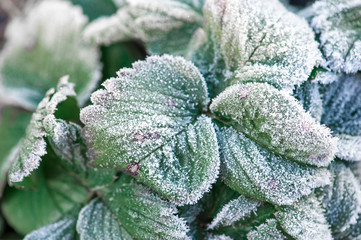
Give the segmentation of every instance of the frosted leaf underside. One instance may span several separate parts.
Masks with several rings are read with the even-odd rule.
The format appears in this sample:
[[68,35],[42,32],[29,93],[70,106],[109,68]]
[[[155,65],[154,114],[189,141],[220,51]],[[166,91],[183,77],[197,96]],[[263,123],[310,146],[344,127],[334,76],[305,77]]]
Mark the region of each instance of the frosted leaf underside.
[[321,60],[321,56],[317,43],[314,39],[314,34],[305,20],[290,12],[277,0],[261,1],[263,0],[246,0],[242,1],[236,0],[207,0],[203,9],[206,25],[206,30],[214,36],[228,68],[234,70],[236,74],[236,78],[231,82],[233,84],[252,81],[263,82],[267,82],[278,87],[292,87],[306,81],[314,66],[318,65]]
[[326,64],[334,71],[338,72],[355,73],[361,70],[361,2],[358,0],[318,0],[313,6],[314,16],[311,22],[311,25],[320,36],[319,37],[323,53],[327,60]]
[[332,180],[331,185],[325,187],[323,193],[323,199],[324,207],[326,210],[325,216],[326,216],[329,223],[334,234],[337,234],[342,232],[349,228],[351,224],[355,224],[359,214],[361,211],[361,193],[359,181],[355,177],[351,170],[341,163],[335,163],[331,166]]
[[81,110],[81,120],[85,125],[83,134],[90,147],[87,155],[93,159],[96,166],[103,168],[114,168],[123,169],[128,173],[169,199],[179,204],[196,202],[215,180],[219,168],[218,150],[215,133],[211,122],[208,117],[201,115],[201,111],[206,107],[208,101],[204,79],[193,65],[179,57],[165,56],[161,57],[149,57],[146,61],[134,63],[133,69],[125,69],[120,71],[117,78],[110,79],[103,84],[105,88],[97,91],[92,96],[93,105]]
[[84,104],[88,100],[90,93],[96,86],[97,82],[100,78],[99,54],[96,45],[85,44],[81,39],[82,31],[87,22],[87,17],[82,14],[80,7],[73,6],[69,2],[57,0],[50,0],[36,3],[29,3],[28,16],[15,18],[8,26],[6,30],[6,44],[2,52],[3,62],[0,71],[4,88],[3,94],[11,98],[28,108],[35,109],[37,105],[43,97],[48,89],[56,86],[58,79],[64,75],[69,74],[76,85],[75,89],[80,104]]
[[361,152],[360,148],[361,144],[361,93],[361,74],[349,75],[344,74],[340,75],[335,74],[338,80],[330,84],[322,86],[322,91],[323,107],[324,109],[321,121],[333,131],[334,135],[340,138],[338,145],[338,152],[335,154],[342,159],[352,161],[361,161]]
[[239,220],[241,220],[248,216],[252,213],[256,211],[256,210],[261,204],[262,203],[258,201],[253,199],[247,198],[243,196],[239,196],[238,198],[231,201],[222,207],[222,209],[218,212],[216,216],[209,225],[207,229],[212,229],[225,226],[229,226],[233,224],[235,222]]
[[210,109],[236,129],[267,149],[283,156],[287,158],[298,162],[316,166],[327,166],[333,158],[336,150],[336,139],[332,138],[330,130],[316,122],[310,115],[304,111],[302,107],[295,99],[284,92],[280,91],[265,83],[246,83],[232,86],[228,88],[215,99],[213,100]]
[[324,215],[324,210],[321,205],[321,204],[315,196],[311,195],[306,198],[303,198],[293,205],[289,206],[279,207],[277,212],[275,214],[276,218],[282,227],[282,229],[295,239],[302,240],[317,239],[328,240],[332,240],[331,232],[327,221]]
[[152,192],[146,187],[135,182],[135,180],[127,176],[124,175],[120,177],[117,183],[113,185],[108,189],[103,190],[103,194],[106,204],[110,210],[117,218],[127,232],[135,239],[189,239],[186,235],[188,228],[186,225],[184,220],[176,216],[177,212],[175,205],[167,201],[161,199],[160,196]]
[[257,227],[257,229],[252,231],[247,234],[247,239],[250,240],[282,240],[287,239],[285,235],[277,228],[278,222],[274,219],[268,219],[267,222]]
[[65,216],[65,217],[53,223],[36,230],[25,236],[24,240],[55,240],[59,239],[64,240],[73,240],[75,236],[75,230],[76,220],[77,220],[76,216]]
[[80,236],[80,240],[98,240],[96,239],[111,240],[115,239],[124,240],[131,240],[133,239],[127,232],[124,228],[121,223],[118,219],[108,208],[100,199],[95,199],[86,206],[80,212],[76,227],[77,231]]
[[85,38],[100,44],[109,44],[118,41],[123,41],[137,39],[147,43],[153,53],[181,53],[186,47],[191,36],[196,29],[202,25],[202,17],[199,11],[203,4],[203,1],[153,0],[125,0],[121,7],[116,14],[106,18],[102,18],[95,21],[88,26],[84,33]]
[[9,182],[21,182],[23,178],[31,174],[31,172],[39,167],[42,158],[46,153],[46,143],[44,139],[47,135],[47,134],[44,128],[44,122],[48,124],[56,122],[54,114],[58,104],[64,101],[69,97],[74,97],[75,95],[73,83],[68,83],[68,77],[64,77],[60,79],[56,92],[54,88],[49,90],[44,98],[39,104],[36,110],[33,114],[29,125],[27,128],[26,133],[20,144],[18,151],[14,157],[9,173]]
[[220,127],[217,132],[221,155],[221,172],[225,182],[229,187],[243,195],[251,197],[262,201],[266,201],[278,205],[289,205],[293,203],[303,196],[311,193],[317,187],[323,186],[329,183],[329,174],[326,169],[302,165],[292,161],[288,160],[268,151],[231,127]]

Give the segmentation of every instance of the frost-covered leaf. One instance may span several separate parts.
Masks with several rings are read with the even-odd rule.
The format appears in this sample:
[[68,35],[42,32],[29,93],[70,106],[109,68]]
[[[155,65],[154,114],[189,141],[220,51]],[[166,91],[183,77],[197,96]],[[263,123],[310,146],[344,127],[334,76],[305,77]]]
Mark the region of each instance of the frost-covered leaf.
[[281,157],[267,150],[237,131],[230,127],[222,126],[217,132],[221,155],[221,165],[222,176],[226,184],[233,189],[243,195],[262,200],[278,205],[290,205],[303,196],[312,193],[313,189],[317,187],[323,186],[329,183],[329,174],[326,169],[302,165],[290,160]]
[[85,38],[100,44],[107,44],[118,41],[137,39],[145,42],[153,53],[167,53],[182,54],[188,44],[189,40],[196,29],[202,25],[202,16],[198,9],[192,4],[200,5],[202,1],[157,0],[125,0],[122,7],[113,15],[109,17],[97,20],[90,24],[85,31]]
[[190,63],[179,57],[164,56],[160,57],[155,56],[134,64],[132,69],[124,69],[118,72],[118,77],[106,81],[103,85],[105,89],[99,90],[92,95],[92,105],[85,108],[81,111],[81,119],[85,126],[83,135],[89,144],[88,155],[97,167],[122,169],[140,181],[177,204],[194,203],[207,191],[217,176],[219,167],[218,148],[215,133],[210,119],[200,113],[208,104],[206,89],[204,80],[196,68]]
[[341,138],[338,142],[338,149],[336,156],[342,159],[352,161],[361,161],[361,114],[361,74],[357,74],[355,75],[338,75],[338,80],[322,87],[322,91],[323,107],[324,109],[321,121],[330,128],[335,136]]
[[227,226],[228,226],[237,221],[243,219],[248,216],[258,208],[261,204],[262,203],[258,201],[253,199],[247,198],[243,196],[240,196],[236,199],[231,201],[222,207],[221,211],[217,213],[216,217],[212,220],[211,224],[208,227],[208,229],[213,229],[218,227]]
[[247,239],[250,240],[280,240],[287,239],[285,235],[278,228],[278,224],[276,220],[274,219],[269,219],[267,222],[257,227],[257,229],[248,233],[247,235]]
[[68,83],[68,77],[64,77],[60,79],[56,92],[55,89],[51,89],[47,92],[45,97],[39,104],[36,110],[33,114],[29,125],[27,128],[26,133],[20,144],[18,151],[15,155],[9,172],[9,182],[20,182],[34,170],[39,167],[41,159],[46,153],[46,143],[44,138],[47,134],[44,128],[44,122],[48,125],[56,121],[54,114],[57,108],[58,104],[64,101],[69,97],[74,97],[75,93],[73,88],[73,84]]
[[53,156],[46,154],[40,167],[33,175],[36,182],[36,190],[20,190],[8,187],[5,191],[2,206],[2,212],[6,220],[12,228],[14,228],[18,233],[25,234],[58,220],[71,210],[79,206],[87,197],[87,192],[85,188],[76,181],[61,166]]
[[84,13],[89,19],[91,21],[100,17],[104,16],[108,16],[113,14],[117,11],[116,5],[113,0],[67,0],[73,3],[75,5],[80,5]]
[[[77,217],[78,216],[74,214],[70,214],[66,216],[55,222],[45,226],[32,232],[25,236],[24,240],[74,240],[76,235],[75,228]],[[78,213],[78,211],[75,212]]]
[[100,67],[98,63],[99,54],[96,46],[83,43],[81,39],[82,30],[87,22],[87,18],[82,13],[80,7],[73,6],[68,2],[57,0],[51,0],[34,3],[29,5],[29,11],[27,16],[23,18],[15,18],[8,27],[6,31],[7,42],[2,53],[3,62],[0,71],[2,82],[4,88],[2,93],[11,97],[20,104],[33,110],[43,97],[48,89],[55,87],[58,79],[68,73],[76,84],[75,90],[78,94],[78,99],[80,104],[84,104],[88,99],[91,91],[95,88],[100,76]]
[[320,40],[323,53],[327,60],[327,65],[333,70],[337,72],[355,73],[361,70],[361,2],[358,0],[318,0],[313,6],[314,15],[311,25],[320,36]]
[[314,34],[305,20],[290,12],[277,0],[245,0],[241,1],[237,0],[207,0],[203,11],[206,23],[206,31],[215,36],[218,47],[225,61],[227,68],[236,71],[236,78],[233,79],[232,84],[252,81],[263,82],[267,82],[279,88],[286,87],[292,87],[297,84],[298,85],[307,80],[312,70],[321,60],[321,55],[317,43],[314,39]]
[[95,240],[99,239],[108,240],[116,239],[123,240],[129,240],[133,239],[127,232],[124,228],[121,223],[118,219],[100,199],[95,199],[83,208],[79,214],[79,217],[77,223],[76,228],[81,240]]
[[13,156],[11,155],[15,154],[19,145],[18,143],[25,133],[26,128],[29,123],[31,116],[31,114],[20,109],[7,106],[3,107],[0,106],[0,134],[1,138],[0,145],[0,197],[2,196],[2,192],[6,182],[7,174],[10,167],[10,163]]
[[282,229],[295,239],[300,240],[320,239],[325,240],[332,240],[331,232],[328,224],[326,219],[324,215],[324,211],[319,200],[313,195],[303,198],[293,205],[289,206],[278,207],[278,210],[275,214],[276,218],[279,222],[282,227]]
[[221,235],[215,235],[211,234],[207,236],[206,239],[207,240],[232,240],[232,238],[223,234]]
[[333,234],[338,234],[349,228],[351,224],[355,224],[358,217],[358,215],[361,211],[361,190],[360,185],[358,181],[353,174],[351,170],[341,163],[335,163],[331,165],[331,170],[333,177],[332,184],[324,188],[323,195],[323,200],[324,206],[326,210],[326,216],[329,223],[330,223]]
[[146,187],[135,182],[135,180],[123,174],[118,181],[109,188],[101,190],[106,204],[110,210],[117,218],[127,232],[135,239],[189,239],[186,235],[188,230],[184,220],[176,216],[177,212],[175,205],[165,200],[161,199],[159,195],[154,193]]
[[298,162],[318,166],[327,166],[333,158],[336,150],[336,139],[332,138],[330,130],[316,122],[310,115],[303,110],[301,105],[292,97],[285,92],[279,91],[268,84],[264,83],[249,83],[235,85],[228,88],[215,99],[213,101],[210,108],[214,112],[223,118],[236,129],[246,135],[257,143],[271,151]]

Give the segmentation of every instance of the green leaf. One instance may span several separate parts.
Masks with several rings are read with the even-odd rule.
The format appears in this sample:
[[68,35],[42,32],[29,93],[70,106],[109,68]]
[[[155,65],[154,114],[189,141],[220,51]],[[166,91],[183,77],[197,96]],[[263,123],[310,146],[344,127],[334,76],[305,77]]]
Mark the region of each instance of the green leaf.
[[324,206],[326,210],[326,216],[329,223],[330,223],[333,234],[338,234],[349,228],[351,224],[355,224],[359,214],[361,210],[361,190],[360,185],[358,181],[355,177],[350,169],[343,164],[338,162],[334,162],[330,167],[332,174],[332,184],[324,188],[323,195],[323,200]]
[[217,133],[221,155],[221,164],[222,176],[225,182],[229,187],[243,195],[278,205],[290,205],[303,196],[311,193],[317,187],[323,186],[329,183],[329,174],[327,169],[302,165],[284,158],[269,151],[230,127],[222,126],[218,129]]
[[167,53],[182,54],[186,48],[191,37],[194,31],[202,25],[202,17],[199,9],[203,1],[153,0],[144,1],[138,0],[125,0],[122,7],[113,15],[109,17],[96,20],[87,27],[84,34],[85,38],[100,44],[108,44],[119,41],[125,41],[135,39],[140,40],[148,44],[152,53]]
[[60,79],[56,92],[55,89],[51,89],[47,92],[45,97],[39,104],[36,111],[33,114],[29,125],[27,128],[25,136],[21,141],[19,149],[14,158],[9,172],[9,182],[21,182],[25,177],[30,175],[32,171],[39,167],[42,158],[46,153],[46,143],[44,138],[47,134],[44,128],[44,124],[48,125],[55,125],[56,119],[54,115],[57,108],[58,104],[64,101],[69,97],[74,97],[75,93],[73,88],[73,84],[68,83],[68,77],[64,77]]
[[100,77],[100,66],[98,62],[99,55],[98,50],[95,45],[90,45],[83,42],[81,36],[83,28],[87,22],[87,18],[82,13],[80,7],[73,6],[68,2],[57,0],[30,4],[28,7],[29,11],[27,16],[23,18],[15,18],[7,28],[6,32],[7,42],[2,53],[3,63],[0,70],[3,86],[3,94],[12,98],[17,102],[30,109],[34,109],[43,97],[48,89],[56,86],[57,80],[68,73],[76,84],[75,90],[78,95],[78,100],[81,105],[85,103],[89,97],[91,91],[95,88]]
[[53,156],[46,154],[40,167],[33,175],[35,179],[37,188],[34,190],[20,190],[12,188],[6,189],[1,207],[5,218],[11,227],[21,234],[25,234],[51,223],[57,221],[71,210],[79,206],[87,197],[86,189],[73,179],[61,166]]
[[285,92],[279,91],[268,84],[262,83],[246,83],[232,86],[228,88],[215,99],[209,108],[237,130],[243,133],[248,137],[267,149],[286,158],[302,163],[318,166],[327,166],[333,158],[336,151],[336,139],[332,138],[330,130],[316,122],[310,115],[303,110],[301,105],[296,100]]
[[88,155],[93,160],[96,167],[122,169],[170,200],[178,204],[195,203],[217,178],[219,163],[218,150],[216,136],[210,119],[200,113],[206,108],[208,102],[205,83],[197,69],[190,63],[179,57],[172,57],[167,55],[162,57],[150,57],[145,61],[134,64],[132,69],[125,69],[118,72],[118,77],[108,80],[102,85],[106,88],[93,93],[92,98],[93,105],[84,108],[81,112],[81,120],[85,125],[83,134],[89,144]]
[[278,224],[276,220],[274,219],[269,219],[267,222],[257,227],[257,229],[248,233],[247,235],[247,239],[250,240],[280,240],[287,239],[285,235],[278,229]]
[[146,187],[135,182],[135,180],[123,174],[118,181],[109,188],[101,190],[106,204],[110,210],[117,218],[127,232],[135,239],[187,239],[186,234],[188,230],[184,220],[176,216],[177,212],[176,206],[167,201],[161,199],[160,196],[152,192]]
[[103,239],[106,240],[116,239],[123,240],[129,240],[133,239],[124,228],[121,223],[118,219],[100,199],[95,199],[91,202],[81,210],[76,227],[81,240]]
[[11,164],[10,162],[13,157],[12,155],[16,153],[18,147],[18,143],[25,133],[26,128],[29,123],[31,117],[30,113],[17,108],[7,106],[5,107],[0,107],[0,134],[2,141],[0,141],[0,198],[2,195],[3,189],[6,183],[7,173],[9,169]]
[[313,195],[312,195],[305,198],[303,198],[293,205],[289,206],[284,206],[276,208],[279,210],[275,214],[276,218],[279,222],[282,227],[282,229],[295,239],[300,240],[318,239],[329,240],[333,239],[326,219],[324,215],[324,211],[322,207],[321,202]]
[[338,149],[336,156],[342,159],[352,161],[361,161],[361,94],[360,96],[361,88],[361,74],[351,75],[335,75],[336,81],[326,85],[322,86],[323,112],[321,121],[331,129],[334,135],[340,139],[338,143]]
[[76,214],[70,214],[53,223],[52,223],[34,231],[25,236],[24,240],[50,240],[48,239],[55,240],[74,240],[76,235],[75,228],[77,217],[78,211],[76,211]]
[[327,60],[326,65],[330,67],[333,71],[339,72],[354,73],[361,70],[361,22],[360,17],[361,3],[357,0],[318,0],[313,6],[314,16],[312,20],[311,25],[320,36],[319,37],[323,53]]
[[68,0],[71,2],[75,5],[80,5],[84,13],[89,19],[91,21],[98,18],[103,16],[107,16],[111,15],[115,13],[117,9],[113,0]]
[[229,226],[233,224],[235,222],[244,219],[244,218],[249,216],[252,212],[255,212],[257,208],[262,204],[258,201],[253,199],[247,198],[243,196],[240,196],[236,199],[231,201],[222,207],[221,211],[218,212],[216,216],[208,227],[208,229],[212,229],[220,227]]
[[321,55],[313,32],[305,20],[290,12],[277,0],[246,0],[242,1],[236,0],[221,1],[217,0],[210,0],[205,3],[203,11],[205,20],[206,32],[213,35],[220,51],[225,61],[227,68],[234,71],[236,76],[230,84],[242,83],[252,81],[269,83],[279,88],[288,87],[293,87],[293,85],[298,85],[307,80],[312,70],[321,60]]

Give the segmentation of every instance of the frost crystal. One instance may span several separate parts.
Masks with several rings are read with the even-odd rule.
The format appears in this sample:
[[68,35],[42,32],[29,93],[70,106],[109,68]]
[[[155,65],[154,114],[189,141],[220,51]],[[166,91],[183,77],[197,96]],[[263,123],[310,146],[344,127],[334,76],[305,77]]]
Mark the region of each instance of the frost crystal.
[[251,81],[263,82],[267,82],[279,87],[292,87],[306,81],[312,70],[321,60],[321,55],[318,49],[318,45],[314,38],[314,34],[305,20],[286,10],[284,6],[277,0],[245,0],[241,1],[237,0],[209,0],[205,2],[204,15],[206,23],[206,30],[215,36],[215,40],[219,47],[228,68],[234,70],[236,74],[236,78],[232,82],[232,84]]
[[257,227],[257,229],[248,233],[247,235],[247,239],[250,240],[282,240],[287,239],[279,229],[277,229],[277,225],[278,225],[277,221],[274,219],[268,219],[267,222]]
[[221,127],[217,133],[220,147],[222,167],[221,165],[222,175],[226,184],[233,189],[243,195],[251,197],[260,200],[264,200],[277,205],[290,205],[303,196],[311,193],[317,187],[323,186],[329,183],[329,174],[326,169],[307,166],[288,160],[268,151],[232,128],[228,127]]
[[275,213],[276,218],[279,222],[284,230],[295,239],[302,240],[318,239],[327,240],[332,240],[331,232],[323,211],[321,204],[314,195],[312,195],[302,199],[293,205],[292,206],[278,207],[279,211]]
[[361,2],[358,0],[319,0],[313,5],[314,17],[311,24],[314,29],[320,34],[320,40],[322,49],[327,61],[327,65],[333,70],[337,72],[355,73],[361,70]]
[[72,83],[68,83],[68,76],[61,78],[57,87],[57,91],[55,93],[55,89],[51,89],[47,92],[45,97],[39,104],[35,112],[33,113],[31,121],[26,131],[26,136],[22,139],[19,151],[13,161],[9,173],[9,182],[20,182],[34,170],[38,168],[42,156],[46,155],[46,143],[44,139],[47,134],[44,127],[44,119],[48,119],[48,121],[55,121],[54,113],[55,113],[58,104],[66,100],[68,96],[75,96],[74,87]]
[[225,119],[232,126],[239,131],[244,133],[251,139],[266,148],[285,157],[299,162],[317,166],[327,166],[333,158],[336,150],[336,140],[332,138],[330,130],[316,122],[310,115],[303,110],[301,105],[292,97],[278,90],[266,83],[246,83],[232,86],[228,88],[215,99],[213,101],[210,108],[218,115]]
[[241,220],[248,216],[258,208],[261,204],[261,202],[257,201],[256,200],[247,198],[243,196],[239,196],[238,198],[229,202],[228,204],[224,205],[220,212],[219,212],[208,227],[208,229],[212,229],[224,226],[229,226],[235,222],[239,220]]
[[76,7],[65,1],[53,0],[35,2],[29,0],[28,11],[28,15],[23,18],[15,18],[9,25],[6,30],[6,44],[2,52],[2,65],[0,71],[4,88],[3,94],[13,98],[26,107],[33,109],[43,97],[46,91],[51,88],[56,86],[57,79],[66,74],[70,75],[76,84],[75,90],[78,94],[78,99],[81,105],[87,101],[91,91],[95,88],[100,77],[100,67],[98,63],[99,54],[96,46],[87,44],[81,41],[81,33],[88,20],[82,13],[81,8]]
[[208,102],[206,86],[203,78],[195,67],[190,63],[179,57],[172,57],[167,55],[162,57],[153,56],[144,61],[135,63],[132,69],[124,69],[118,72],[118,77],[108,80],[102,85],[106,88],[95,92],[91,98],[93,105],[84,108],[81,112],[81,120],[85,125],[83,134],[89,145],[88,156],[93,159],[95,165],[102,168],[120,168],[129,173],[140,181],[174,202],[181,204],[196,202],[215,180],[217,176],[219,165],[218,150],[215,133],[210,119],[200,113],[206,108]]
[[101,44],[109,44],[113,42],[134,39],[140,40],[149,44],[152,52],[161,53],[172,51],[181,52],[187,45],[191,35],[198,27],[202,25],[202,16],[196,9],[201,7],[202,1],[154,0],[125,0],[122,9],[121,7],[115,15],[106,18],[102,18],[95,21],[88,26],[84,34],[85,38]]

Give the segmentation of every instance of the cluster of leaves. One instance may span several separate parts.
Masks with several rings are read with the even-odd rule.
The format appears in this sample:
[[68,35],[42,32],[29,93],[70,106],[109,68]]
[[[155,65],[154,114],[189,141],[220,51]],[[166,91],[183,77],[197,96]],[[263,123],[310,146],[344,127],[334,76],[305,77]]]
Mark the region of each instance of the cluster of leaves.
[[[287,1],[267,0],[45,0],[29,2],[23,15],[14,17],[5,30],[6,43],[1,51],[0,152],[1,216],[10,227],[27,239],[247,239],[251,240],[286,239],[361,239],[361,72],[361,2],[357,0],[319,0],[303,8],[290,5]],[[144,61],[145,53],[139,45],[143,45],[149,55]]]

